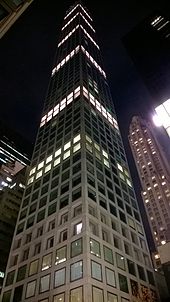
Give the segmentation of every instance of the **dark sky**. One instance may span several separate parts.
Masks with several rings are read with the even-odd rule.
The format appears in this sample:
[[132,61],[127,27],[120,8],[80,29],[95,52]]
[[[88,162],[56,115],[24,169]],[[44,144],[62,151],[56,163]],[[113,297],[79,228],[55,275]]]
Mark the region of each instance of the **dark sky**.
[[[5,35],[0,42],[0,105],[0,119],[32,142],[34,142],[39,124],[41,113],[43,103],[51,73],[53,61],[65,12],[75,1],[63,1],[35,0]],[[150,96],[135,69],[133,64],[121,42],[121,38],[139,22],[154,10],[162,7],[166,1],[147,0],[139,1],[134,0],[104,1],[85,1],[81,1],[90,11],[94,21],[94,26],[103,57],[105,70],[117,113],[119,123],[129,160],[131,161],[131,157],[127,140],[128,127],[131,117],[135,114],[143,115],[147,112]],[[133,175],[136,172],[132,169]]]

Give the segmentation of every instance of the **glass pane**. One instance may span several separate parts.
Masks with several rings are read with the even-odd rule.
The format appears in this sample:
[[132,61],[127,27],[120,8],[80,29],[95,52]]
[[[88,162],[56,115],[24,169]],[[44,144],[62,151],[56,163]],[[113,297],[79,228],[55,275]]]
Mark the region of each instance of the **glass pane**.
[[93,278],[101,281],[102,280],[102,276],[101,265],[93,261],[91,261],[92,271],[92,276]]
[[83,263],[84,262],[81,261],[77,262],[71,265],[71,281],[73,281],[83,277]]
[[71,291],[71,296],[70,294],[71,297],[70,302],[83,302],[82,291],[82,287],[78,287],[80,288],[76,288],[72,290]]
[[42,263],[42,269],[41,267],[42,271],[47,269],[51,267],[52,261],[52,254],[47,254],[49,255],[45,255],[43,258]]
[[34,296],[35,293],[36,281],[33,281],[27,284],[26,294],[26,298],[28,298]]
[[104,247],[104,257],[105,261],[106,261],[113,264],[114,263],[113,258],[113,253],[111,249],[105,246]]
[[116,287],[115,274],[115,272],[107,268],[106,269],[106,276],[107,284],[111,286]]
[[122,269],[125,270],[125,260],[123,256],[119,254],[116,253],[116,255],[117,267]]
[[81,238],[71,243],[71,257],[74,257],[82,253],[82,240]]
[[55,272],[55,287],[61,286],[61,285],[65,284],[65,268],[62,269]]
[[66,255],[67,249],[66,251],[66,246],[65,246],[61,248],[56,251],[56,257],[55,264],[58,264],[63,262],[66,261]]
[[90,241],[90,252],[98,257],[102,256],[101,255],[100,250],[100,246],[99,242],[98,242],[95,240],[91,238]]
[[128,289],[127,279],[126,276],[119,274],[118,273],[119,277],[119,282],[120,290],[121,290],[128,293],[129,292]]
[[118,302],[118,299],[116,295],[109,293],[107,295],[107,302]]
[[94,287],[93,288],[93,302],[104,302],[103,297],[103,291],[101,289]]
[[44,292],[48,290],[49,290],[50,279],[50,275],[47,275],[43,277],[40,279],[40,292]]
[[64,302],[64,293],[54,296],[53,301],[54,302]]

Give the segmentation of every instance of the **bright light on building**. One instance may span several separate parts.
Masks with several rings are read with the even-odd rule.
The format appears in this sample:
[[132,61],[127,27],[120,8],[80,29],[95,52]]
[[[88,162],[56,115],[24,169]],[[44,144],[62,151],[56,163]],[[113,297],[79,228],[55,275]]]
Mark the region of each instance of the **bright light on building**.
[[153,118],[153,121],[156,126],[163,126],[167,132],[168,136],[170,136],[170,98],[163,103],[157,107],[155,108],[156,114]]

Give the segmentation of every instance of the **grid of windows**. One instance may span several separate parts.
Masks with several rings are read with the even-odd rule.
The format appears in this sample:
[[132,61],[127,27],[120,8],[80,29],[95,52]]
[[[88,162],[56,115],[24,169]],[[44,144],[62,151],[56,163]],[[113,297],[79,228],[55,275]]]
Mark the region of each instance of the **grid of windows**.
[[[69,297],[69,302],[83,302],[87,294],[87,288],[83,287],[84,278],[91,278],[91,289],[88,293],[93,302],[112,302],[125,301],[129,294],[129,276],[154,285],[154,280],[151,270],[146,270],[145,265],[149,264],[147,247],[140,218],[126,158],[115,115],[108,86],[103,69],[98,49],[95,44],[95,38],[90,26],[91,22],[86,13],[82,6],[78,5],[67,16],[57,59],[51,78],[40,126],[37,137],[33,155],[32,165],[20,212],[12,254],[6,280],[6,286],[14,286],[14,301],[20,301],[23,294],[24,299],[33,297],[37,294],[42,295],[38,301],[45,302],[65,302],[65,296]],[[77,13],[77,9],[81,9],[80,27],[77,25],[78,17],[73,18]],[[8,290],[3,293],[4,302],[13,292]],[[14,280],[25,282],[25,286],[15,286]],[[81,45],[75,48],[77,44],[82,38]],[[80,70],[83,80],[80,84]],[[49,289],[53,297],[49,297]],[[68,283],[72,284],[67,290]],[[27,281],[27,271],[29,278]]]

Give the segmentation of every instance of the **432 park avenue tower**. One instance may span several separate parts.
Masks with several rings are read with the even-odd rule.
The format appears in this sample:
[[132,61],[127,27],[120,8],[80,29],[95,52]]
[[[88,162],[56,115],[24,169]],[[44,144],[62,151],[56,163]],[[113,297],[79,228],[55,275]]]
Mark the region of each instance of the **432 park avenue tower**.
[[62,302],[106,302],[158,301],[154,281],[153,269],[139,210],[134,191],[110,92],[103,66],[99,47],[96,41],[92,19],[87,9],[79,3],[75,3],[66,13],[56,54],[53,68],[34,149],[28,181],[24,194],[11,249],[2,294],[2,301],[17,302],[21,301]]

